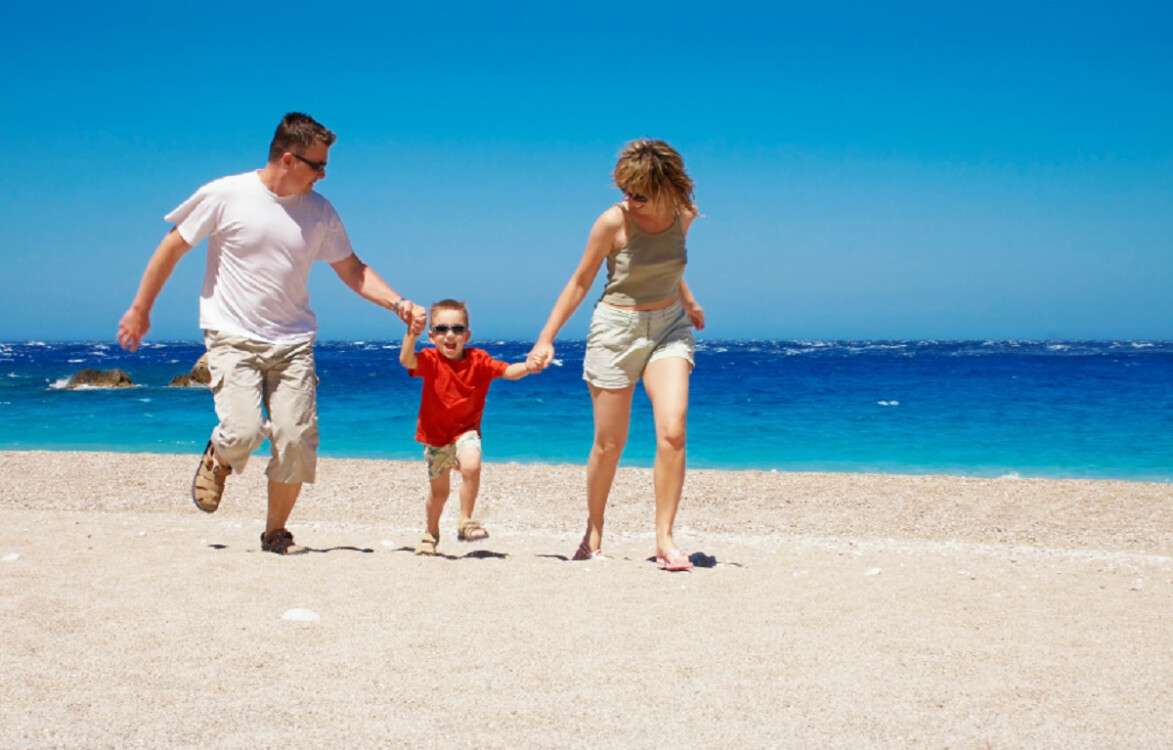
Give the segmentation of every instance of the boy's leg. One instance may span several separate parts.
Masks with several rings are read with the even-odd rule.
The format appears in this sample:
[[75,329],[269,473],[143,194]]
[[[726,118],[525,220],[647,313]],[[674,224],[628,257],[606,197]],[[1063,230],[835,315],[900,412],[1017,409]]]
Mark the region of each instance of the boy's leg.
[[429,495],[426,506],[426,531],[438,540],[440,534],[439,521],[450,492],[450,481],[449,474],[446,469],[438,475],[430,479]]
[[457,465],[462,478],[462,483],[460,492],[461,508],[460,522],[464,522],[472,517],[479,490],[482,450],[480,438],[476,433],[467,433],[458,439],[456,445]]

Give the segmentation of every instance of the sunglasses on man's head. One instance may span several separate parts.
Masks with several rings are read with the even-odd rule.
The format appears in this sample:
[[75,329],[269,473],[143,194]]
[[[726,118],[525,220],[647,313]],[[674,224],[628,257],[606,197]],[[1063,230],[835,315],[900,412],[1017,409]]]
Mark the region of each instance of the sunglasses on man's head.
[[327,161],[318,161],[312,160],[293,152],[289,152],[291,156],[292,156],[305,164],[315,171],[321,173],[325,171],[327,165]]
[[467,326],[460,324],[452,325],[438,324],[431,327],[432,332],[441,335],[445,335],[450,332],[456,335],[461,335],[467,330]]
[[645,204],[649,201],[648,197],[642,194],[625,191],[624,194],[625,198],[630,202],[634,203]]

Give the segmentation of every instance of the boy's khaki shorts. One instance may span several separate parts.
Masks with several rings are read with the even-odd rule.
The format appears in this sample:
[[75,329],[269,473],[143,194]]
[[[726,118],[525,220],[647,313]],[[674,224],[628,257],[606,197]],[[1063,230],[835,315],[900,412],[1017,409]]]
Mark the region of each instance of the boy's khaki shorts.
[[595,387],[606,389],[623,389],[633,385],[641,378],[648,364],[662,358],[679,357],[694,365],[695,342],[691,322],[679,302],[659,310],[647,311],[624,310],[600,302],[595,309],[590,322],[585,354],[583,379]]
[[268,438],[273,454],[265,473],[274,482],[289,484],[314,481],[319,437],[316,407],[316,378],[313,340],[287,344],[261,342],[208,330],[205,335],[212,392],[219,423],[211,435],[219,456],[237,473],[243,471],[251,453]]
[[451,470],[458,470],[460,466],[458,452],[465,446],[474,447],[479,453],[481,449],[481,437],[474,429],[461,434],[454,442],[444,446],[425,445],[424,454],[427,464],[430,479],[435,479]]

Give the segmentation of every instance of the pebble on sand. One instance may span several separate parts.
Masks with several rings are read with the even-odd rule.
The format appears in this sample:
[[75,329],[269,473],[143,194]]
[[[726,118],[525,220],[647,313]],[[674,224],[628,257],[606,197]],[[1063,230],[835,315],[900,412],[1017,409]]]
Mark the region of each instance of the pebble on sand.
[[881,569],[877,567],[873,567],[865,571],[864,576],[876,576],[881,574]]
[[320,620],[320,616],[315,612],[311,610],[299,608],[294,608],[286,611],[282,614],[282,619],[287,621],[308,622],[315,622]]

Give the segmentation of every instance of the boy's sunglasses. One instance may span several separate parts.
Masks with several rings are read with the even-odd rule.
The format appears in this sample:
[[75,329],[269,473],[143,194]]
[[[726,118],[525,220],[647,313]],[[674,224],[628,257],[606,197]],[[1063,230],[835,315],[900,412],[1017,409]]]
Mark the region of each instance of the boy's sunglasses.
[[312,160],[293,152],[289,152],[291,156],[292,156],[308,166],[316,172],[321,173],[326,169],[327,161],[318,161]]
[[456,335],[461,335],[467,330],[466,326],[461,324],[451,325],[440,324],[432,326],[431,331],[436,334],[444,335],[450,332]]

